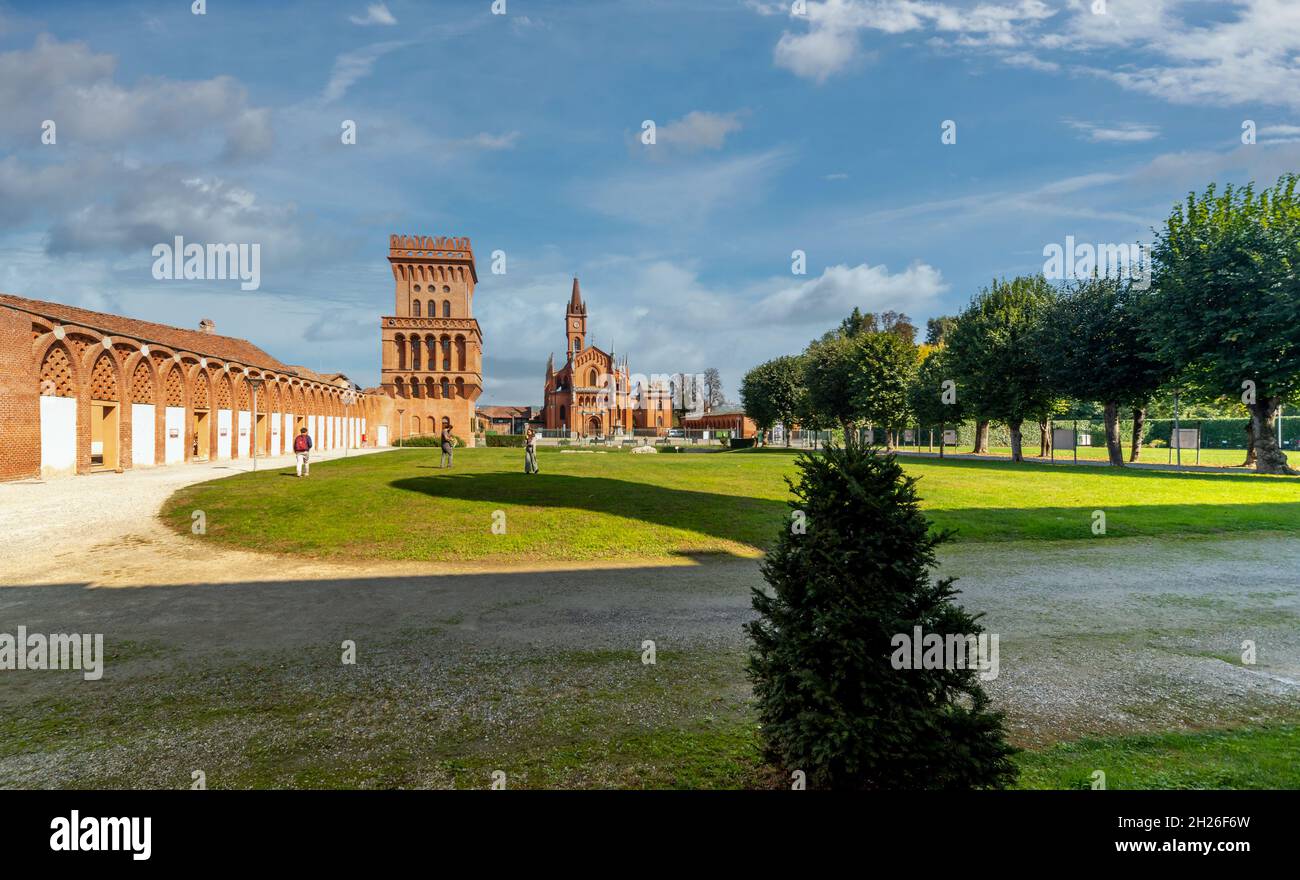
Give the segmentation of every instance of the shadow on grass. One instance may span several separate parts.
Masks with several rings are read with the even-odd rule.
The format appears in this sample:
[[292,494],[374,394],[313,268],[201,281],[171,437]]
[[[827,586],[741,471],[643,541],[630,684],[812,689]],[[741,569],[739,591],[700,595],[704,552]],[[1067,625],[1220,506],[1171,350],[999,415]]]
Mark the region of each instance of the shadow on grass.
[[904,466],[914,462],[936,467],[1051,473],[1068,472],[1072,474],[1090,474],[1102,479],[1129,477],[1141,479],[1166,480],[1171,479],[1196,482],[1214,481],[1241,482],[1257,482],[1263,477],[1273,476],[1238,472],[1177,471],[1162,463],[1154,463],[1158,467],[1112,467],[1101,464],[1091,464],[1067,462],[1063,461],[1053,464],[1048,461],[1028,460],[1021,462],[930,457],[904,454],[897,457]]
[[404,478],[389,483],[395,488],[441,498],[557,509],[575,509],[638,520],[647,523],[691,531],[760,548],[769,545],[790,512],[786,501],[687,490],[603,477],[562,475],[543,472],[532,476],[521,473],[483,473]]

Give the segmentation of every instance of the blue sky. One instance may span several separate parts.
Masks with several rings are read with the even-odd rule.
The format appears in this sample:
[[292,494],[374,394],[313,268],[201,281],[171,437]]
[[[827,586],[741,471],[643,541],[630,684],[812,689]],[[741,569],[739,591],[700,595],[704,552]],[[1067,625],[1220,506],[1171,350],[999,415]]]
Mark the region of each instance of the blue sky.
[[[853,308],[902,310],[917,320],[958,310],[992,277],[1040,270],[1048,243],[1147,241],[1174,201],[1211,182],[1268,181],[1300,165],[1300,1],[1108,0],[984,0],[813,0],[797,15],[789,2],[758,0],[613,0],[605,2],[505,0],[505,15],[492,15],[492,0],[274,3],[211,1],[201,17],[185,2],[0,3],[0,290],[193,327],[204,316],[291,363],[346,372],[364,386],[378,382],[378,316],[393,310],[386,237],[393,232],[471,236],[480,267],[475,309],[485,334],[485,403],[539,404],[546,355],[563,349],[562,320],[572,274],[581,276],[593,342],[629,355],[633,373],[721,370],[729,395],[752,364],[800,348]],[[244,293],[234,281],[155,281],[150,248],[181,234],[189,241],[260,243],[261,289]],[[791,274],[793,250],[807,252],[807,275]],[[506,274],[491,274],[489,254],[505,251]],[[41,123],[56,121],[57,143],[41,144]],[[357,144],[341,144],[341,124],[356,121]],[[656,122],[657,143],[641,143],[642,121]],[[941,143],[943,121],[956,122],[956,144]],[[1257,143],[1242,144],[1243,121],[1255,121]]]

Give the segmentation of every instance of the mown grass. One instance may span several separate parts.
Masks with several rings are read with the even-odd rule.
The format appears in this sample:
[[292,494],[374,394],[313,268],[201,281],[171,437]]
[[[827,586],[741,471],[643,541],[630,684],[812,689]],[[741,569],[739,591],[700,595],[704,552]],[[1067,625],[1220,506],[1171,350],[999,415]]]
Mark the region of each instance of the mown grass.
[[[574,454],[543,450],[541,475],[524,475],[520,449],[483,448],[458,450],[455,469],[440,470],[436,450],[402,450],[316,464],[309,479],[294,479],[289,469],[243,474],[182,489],[164,505],[163,520],[188,535],[195,509],[206,513],[207,540],[260,551],[328,557],[520,564],[586,560],[653,559],[703,553],[760,554],[790,517],[786,479],[795,475],[794,452],[748,452],[639,456],[619,452]],[[1300,531],[1300,483],[1293,479],[1073,466],[903,457],[906,470],[917,477],[924,508],[938,527],[956,529],[959,541],[1060,540]],[[1105,512],[1105,536],[1093,534],[1094,511]]]
[[1095,770],[1103,771],[1107,789],[1300,789],[1300,725],[1279,725],[1236,729],[1114,737],[1059,744],[1043,751],[1022,753],[1018,759],[1021,775],[1019,787],[1038,789],[1091,789]]

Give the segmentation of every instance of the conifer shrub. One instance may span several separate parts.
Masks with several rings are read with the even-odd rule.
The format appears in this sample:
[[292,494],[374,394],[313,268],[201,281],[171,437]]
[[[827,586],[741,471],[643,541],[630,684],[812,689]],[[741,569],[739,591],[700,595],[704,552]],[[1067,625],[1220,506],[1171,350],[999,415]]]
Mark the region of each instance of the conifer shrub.
[[919,508],[914,477],[907,476],[893,455],[859,445],[837,446],[799,456],[797,481],[787,480],[794,494],[790,518],[761,567],[769,588],[755,587],[752,599],[759,618],[745,627],[752,642],[748,670],[754,686],[767,758],[790,771],[804,771],[809,787],[848,789],[999,789],[1014,781],[1013,749],[1005,741],[1001,714],[991,710],[976,668],[896,668],[896,636],[916,632],[976,636],[982,632],[976,618],[956,604],[952,577],[932,580],[937,548],[951,533],[933,531]]

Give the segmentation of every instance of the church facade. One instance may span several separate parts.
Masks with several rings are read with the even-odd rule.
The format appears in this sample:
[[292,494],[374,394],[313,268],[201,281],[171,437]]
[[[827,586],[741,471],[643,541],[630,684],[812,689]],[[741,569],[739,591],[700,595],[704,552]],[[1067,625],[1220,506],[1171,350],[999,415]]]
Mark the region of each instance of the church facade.
[[549,431],[580,437],[613,437],[644,433],[662,434],[672,426],[672,402],[667,387],[659,383],[640,381],[633,384],[626,357],[620,361],[612,349],[608,352],[587,343],[587,308],[575,277],[565,317],[565,360],[557,370],[553,353],[548,361],[543,392],[542,426]]

